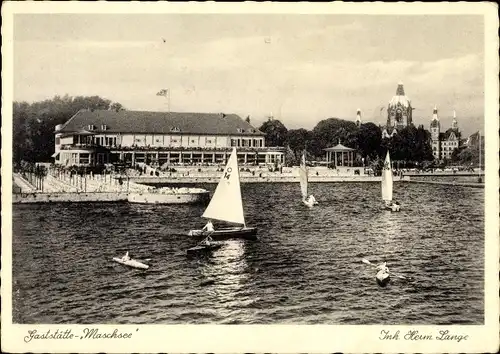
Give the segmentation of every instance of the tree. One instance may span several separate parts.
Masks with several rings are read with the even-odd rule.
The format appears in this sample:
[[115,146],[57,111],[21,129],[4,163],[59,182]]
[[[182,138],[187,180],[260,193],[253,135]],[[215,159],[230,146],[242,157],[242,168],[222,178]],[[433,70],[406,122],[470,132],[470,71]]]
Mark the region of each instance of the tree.
[[116,112],[121,111],[125,110],[126,109],[122,106],[123,105],[117,102],[115,102],[111,104],[109,108],[111,110],[118,111]]
[[382,142],[381,133],[382,135],[381,129],[376,125],[372,123],[365,123],[360,126],[356,134],[357,148],[362,157],[376,158],[379,154],[379,149]]
[[111,108],[123,110],[123,106],[117,102],[113,103],[109,100],[96,96],[79,96],[73,97],[66,95],[62,97],[56,95],[54,98],[32,103],[22,102],[13,102],[13,157],[14,163],[18,163],[23,160],[34,162],[37,161],[51,161],[51,157],[54,147],[54,129],[56,125],[65,123],[68,120],[81,109],[101,109],[106,110]]
[[338,118],[329,118],[319,122],[313,129],[313,139],[316,143],[312,145],[311,152],[316,156],[320,156],[324,155],[323,149],[330,147],[339,143],[339,141],[346,146],[355,148],[357,145],[356,136],[358,128],[354,122],[340,119]]
[[263,123],[259,129],[261,131],[266,134],[265,139],[267,146],[284,146],[286,142],[287,133],[288,131],[281,121],[277,120],[273,120],[269,119],[269,120]]
[[296,161],[300,160],[301,155],[304,150],[309,150],[308,147],[309,142],[312,140],[313,136],[312,132],[302,128],[298,129],[292,130],[287,131],[287,136],[286,140],[287,144],[291,151],[294,157],[295,162]]

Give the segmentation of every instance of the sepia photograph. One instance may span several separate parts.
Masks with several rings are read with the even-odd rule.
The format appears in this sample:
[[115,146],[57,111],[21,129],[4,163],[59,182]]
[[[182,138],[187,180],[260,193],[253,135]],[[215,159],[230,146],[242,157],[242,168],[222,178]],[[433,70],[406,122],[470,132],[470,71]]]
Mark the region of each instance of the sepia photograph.
[[2,343],[9,334],[8,352],[79,351],[275,352],[396,351],[495,352],[498,348],[498,8],[486,2],[474,9],[471,3],[422,5],[338,6],[325,3],[301,12],[298,4],[134,4],[12,4],[2,7],[3,65],[2,136]]

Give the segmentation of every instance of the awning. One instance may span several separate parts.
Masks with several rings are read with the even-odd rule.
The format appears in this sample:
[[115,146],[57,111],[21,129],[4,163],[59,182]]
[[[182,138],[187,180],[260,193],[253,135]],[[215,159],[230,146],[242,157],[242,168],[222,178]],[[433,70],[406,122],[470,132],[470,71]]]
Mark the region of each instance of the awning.
[[52,155],[53,158],[57,157],[60,153],[61,152],[56,152],[53,154]]

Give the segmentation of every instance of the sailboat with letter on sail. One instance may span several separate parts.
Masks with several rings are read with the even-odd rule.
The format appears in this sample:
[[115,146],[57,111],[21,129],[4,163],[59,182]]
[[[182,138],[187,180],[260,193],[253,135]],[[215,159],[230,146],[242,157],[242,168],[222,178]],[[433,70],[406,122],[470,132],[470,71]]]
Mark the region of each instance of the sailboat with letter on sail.
[[319,204],[316,200],[313,195],[308,196],[308,172],[306,164],[306,160],[305,151],[302,155],[301,161],[299,169],[300,186],[301,186],[302,201],[306,206],[311,207],[316,204]]
[[222,175],[208,206],[202,216],[204,218],[218,220],[230,223],[242,225],[238,227],[217,228],[207,233],[203,230],[190,230],[189,236],[209,236],[215,240],[234,238],[256,239],[257,228],[247,227],[246,225],[241,194],[240,181],[236,148],[233,148],[232,152]]
[[397,202],[393,202],[393,173],[391,165],[390,155],[388,150],[386,156],[382,170],[382,187],[381,185],[382,193],[382,198],[385,203],[384,208],[388,210],[395,211],[400,211],[400,204]]

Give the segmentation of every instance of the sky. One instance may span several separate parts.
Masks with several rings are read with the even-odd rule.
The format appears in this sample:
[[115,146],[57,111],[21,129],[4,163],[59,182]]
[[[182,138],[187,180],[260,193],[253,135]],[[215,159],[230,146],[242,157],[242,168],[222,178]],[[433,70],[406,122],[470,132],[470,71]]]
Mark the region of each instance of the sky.
[[167,98],[155,95],[160,89],[170,89],[170,111],[236,113],[243,117],[250,115],[253,125],[258,126],[270,116],[280,120],[290,129],[303,128],[312,129],[320,120],[331,117],[355,120],[357,108],[361,109],[363,121],[385,124],[387,104],[395,93],[398,83],[402,82],[414,108],[414,125],[423,124],[428,130],[434,106],[438,108],[442,128],[450,127],[454,109],[460,128],[468,135],[482,128],[484,113],[484,32],[482,15],[399,15],[200,14],[15,14],[14,21],[14,100],[32,102],[60,95],[97,95],[120,103],[130,110],[164,111],[168,109]]

